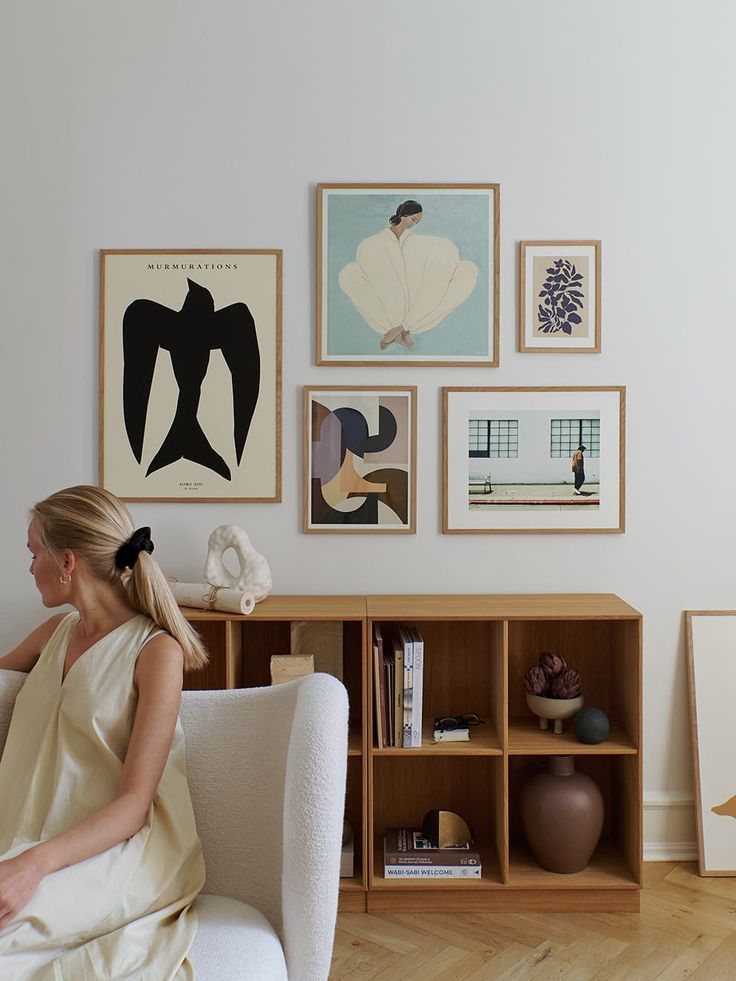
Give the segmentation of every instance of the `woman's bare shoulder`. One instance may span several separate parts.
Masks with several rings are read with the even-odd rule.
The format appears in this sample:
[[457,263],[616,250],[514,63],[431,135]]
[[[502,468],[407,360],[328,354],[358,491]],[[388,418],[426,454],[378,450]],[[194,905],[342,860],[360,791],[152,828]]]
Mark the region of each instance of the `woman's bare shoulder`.
[[28,672],[33,668],[39,657],[42,650],[67,613],[59,613],[49,618],[32,631],[24,640],[5,656],[0,658],[0,669],[4,669]]

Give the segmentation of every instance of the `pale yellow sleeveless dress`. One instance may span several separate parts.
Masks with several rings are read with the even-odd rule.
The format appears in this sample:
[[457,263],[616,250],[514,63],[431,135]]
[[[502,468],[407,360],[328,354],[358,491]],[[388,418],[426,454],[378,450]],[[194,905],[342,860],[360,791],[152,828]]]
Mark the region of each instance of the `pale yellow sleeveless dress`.
[[[204,866],[186,778],[183,732],[178,721],[173,745],[145,826],[133,837],[96,856],[47,876],[27,906],[0,934],[0,980],[5,981],[124,981],[163,981],[194,978],[187,956],[198,923],[190,904],[204,883]],[[62,619],[19,693],[0,767],[0,861],[12,857],[31,845],[69,830],[115,798],[138,701],[133,678],[138,653],[156,629],[147,616],[134,616],[90,648],[74,663],[62,683],[65,653],[79,614],[73,613]]]

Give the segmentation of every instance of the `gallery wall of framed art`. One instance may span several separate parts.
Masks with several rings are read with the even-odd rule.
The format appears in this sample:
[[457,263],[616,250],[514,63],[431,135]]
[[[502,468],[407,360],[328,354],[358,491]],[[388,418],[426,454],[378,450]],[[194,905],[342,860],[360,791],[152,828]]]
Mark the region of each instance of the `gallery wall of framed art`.
[[[278,503],[281,499],[281,251],[277,249],[107,250],[100,252],[100,482],[126,500]],[[498,367],[500,363],[500,184],[391,182],[317,184],[316,364],[320,368]],[[446,534],[618,532],[624,531],[624,387],[447,387],[442,388],[442,532]],[[303,532],[308,533],[415,534],[417,507],[417,386],[343,385],[304,387]],[[519,241],[519,353],[601,353],[601,242],[581,239]]]

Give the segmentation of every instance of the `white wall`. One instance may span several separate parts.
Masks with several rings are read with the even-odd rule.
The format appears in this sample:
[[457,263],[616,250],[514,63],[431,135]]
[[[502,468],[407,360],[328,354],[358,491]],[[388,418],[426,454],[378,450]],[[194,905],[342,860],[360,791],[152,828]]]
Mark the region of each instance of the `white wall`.
[[[159,560],[180,578],[200,573],[207,533],[223,520],[243,525],[271,562],[277,592],[615,591],[645,613],[645,779],[647,794],[664,803],[691,795],[682,616],[684,608],[734,608],[734,356],[736,352],[732,288],[735,199],[733,124],[736,10],[728,0],[622,0],[612,3],[481,0],[276,1],[272,0],[69,0],[4,4],[0,48],[2,116],[0,407],[2,414],[0,623],[7,648],[40,618],[27,569],[24,517],[29,504],[64,484],[95,481],[97,461],[97,250],[102,247],[284,247],[284,502],[280,505],[135,505],[135,517],[153,526]],[[501,186],[501,367],[494,369],[323,369],[314,366],[315,186],[316,181],[499,181]],[[621,536],[446,536],[440,535],[440,385],[566,385],[627,385],[627,532]],[[419,384],[419,513],[415,537],[300,535],[302,384]],[[515,352],[517,241],[547,237],[603,240],[603,353],[598,356],[521,355]]]

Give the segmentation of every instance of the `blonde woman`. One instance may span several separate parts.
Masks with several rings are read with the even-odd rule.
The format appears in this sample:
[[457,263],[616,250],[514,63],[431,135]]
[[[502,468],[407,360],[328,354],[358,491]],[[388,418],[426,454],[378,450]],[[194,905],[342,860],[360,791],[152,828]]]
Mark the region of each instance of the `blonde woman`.
[[32,508],[28,536],[32,573],[44,607],[72,606],[76,612],[53,615],[0,661],[0,668],[29,673],[17,699],[0,770],[0,976],[4,981],[70,979],[192,979],[187,953],[196,931],[196,916],[189,906],[204,883],[204,866],[186,779],[183,738],[178,716],[184,669],[205,664],[204,646],[181,615],[155,559],[149,528],[135,530],[127,509],[115,496],[99,488],[79,485],[55,493]]

